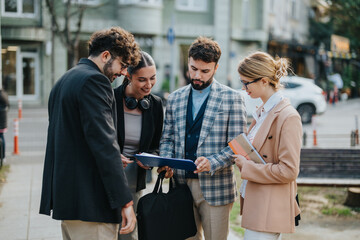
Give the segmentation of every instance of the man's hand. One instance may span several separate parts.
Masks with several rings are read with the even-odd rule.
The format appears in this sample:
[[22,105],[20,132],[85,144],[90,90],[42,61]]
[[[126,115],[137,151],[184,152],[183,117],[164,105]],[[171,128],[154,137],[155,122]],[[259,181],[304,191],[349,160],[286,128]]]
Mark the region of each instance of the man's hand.
[[194,173],[198,173],[207,171],[207,172],[211,170],[211,168],[210,161],[205,157],[198,157],[195,162],[196,167],[197,165],[197,170],[194,171]]
[[166,166],[162,166],[164,167],[159,167],[157,170],[158,174],[159,173],[165,170],[166,170],[165,178],[169,178],[173,177],[173,171],[170,167]]
[[123,164],[123,168],[126,168],[127,165],[133,162],[133,161],[121,154],[121,159]]
[[135,227],[136,221],[136,217],[133,208],[133,206],[128,206],[130,207],[123,207],[121,211],[122,217],[121,229],[119,231],[120,234],[127,234],[133,231]]
[[244,156],[240,155],[233,155],[234,159],[235,157],[235,162],[241,172],[242,168],[242,167],[245,161],[247,161],[247,160]]

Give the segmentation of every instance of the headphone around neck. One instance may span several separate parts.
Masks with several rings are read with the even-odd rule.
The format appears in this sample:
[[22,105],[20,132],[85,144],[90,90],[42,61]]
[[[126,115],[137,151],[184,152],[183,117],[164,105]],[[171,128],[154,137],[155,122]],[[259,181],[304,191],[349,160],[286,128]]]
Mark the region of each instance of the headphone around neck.
[[125,103],[126,107],[131,110],[132,110],[138,107],[142,111],[144,111],[150,108],[150,99],[146,95],[143,99],[137,100],[137,99],[133,97],[129,97],[125,95],[125,91],[126,85],[124,88],[123,96],[124,94]]

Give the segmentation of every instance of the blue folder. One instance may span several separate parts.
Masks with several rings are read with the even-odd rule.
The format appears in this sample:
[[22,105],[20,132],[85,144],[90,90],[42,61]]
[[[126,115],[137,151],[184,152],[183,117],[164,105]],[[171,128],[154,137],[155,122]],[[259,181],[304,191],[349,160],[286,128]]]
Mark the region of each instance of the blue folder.
[[134,157],[135,157],[144,165],[150,167],[157,167],[168,166],[172,168],[178,169],[182,169],[191,171],[195,171],[196,170],[196,166],[194,162],[192,160],[184,159],[169,158],[161,157],[155,155],[149,154],[135,154]]

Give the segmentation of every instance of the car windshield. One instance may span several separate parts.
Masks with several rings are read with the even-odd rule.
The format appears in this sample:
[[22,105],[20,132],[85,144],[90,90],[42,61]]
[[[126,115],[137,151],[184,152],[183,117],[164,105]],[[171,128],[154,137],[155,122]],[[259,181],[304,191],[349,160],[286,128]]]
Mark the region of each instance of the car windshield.
[[284,87],[287,89],[298,88],[296,87],[302,86],[300,84],[289,82],[283,82]]

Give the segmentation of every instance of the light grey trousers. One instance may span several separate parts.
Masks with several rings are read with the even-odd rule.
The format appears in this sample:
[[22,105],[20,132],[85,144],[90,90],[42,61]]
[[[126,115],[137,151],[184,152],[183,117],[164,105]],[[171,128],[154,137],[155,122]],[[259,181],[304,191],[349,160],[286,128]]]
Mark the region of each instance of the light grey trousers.
[[63,240],[117,240],[119,228],[119,224],[106,223],[92,222],[88,222],[77,220],[62,220],[61,225]]
[[206,240],[226,240],[229,232],[229,217],[231,209],[232,209],[233,203],[225,205],[219,206],[211,206],[204,198],[200,186],[199,179],[187,179],[187,184],[191,190],[194,201],[194,211],[195,219],[198,231],[196,235],[188,240],[199,240],[203,239],[203,234]]

